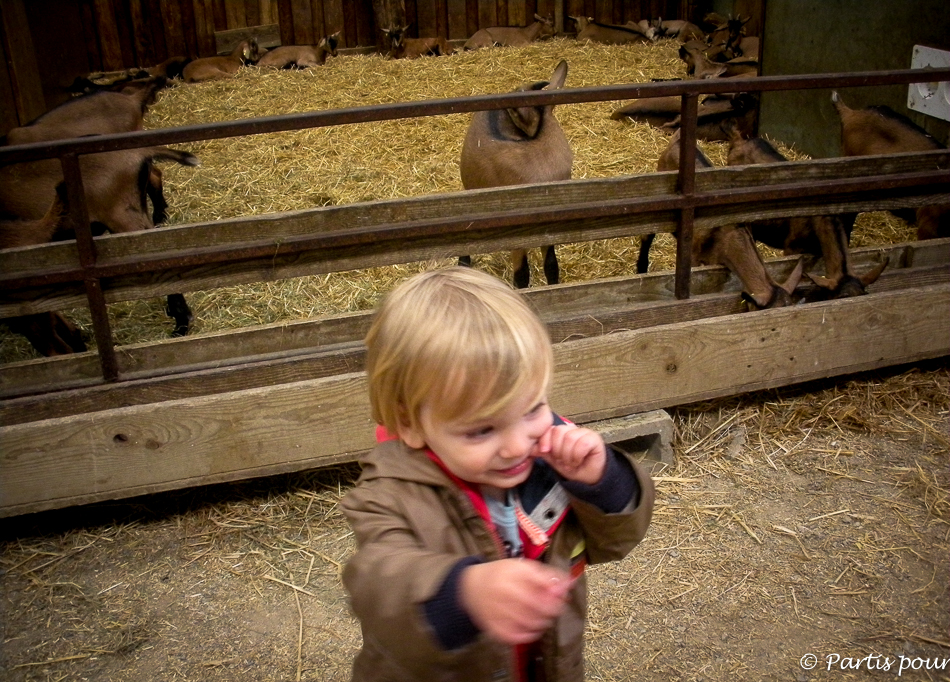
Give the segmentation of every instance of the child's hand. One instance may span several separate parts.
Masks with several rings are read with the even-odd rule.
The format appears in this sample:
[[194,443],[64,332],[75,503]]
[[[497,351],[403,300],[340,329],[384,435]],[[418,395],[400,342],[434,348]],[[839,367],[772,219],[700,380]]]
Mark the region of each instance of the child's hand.
[[461,602],[474,623],[491,638],[512,645],[537,641],[563,610],[567,593],[574,581],[570,576],[539,562],[525,559],[505,559],[470,566],[464,569],[460,580]]
[[599,483],[606,467],[606,447],[600,434],[592,430],[571,424],[553,425],[542,435],[537,444],[538,456],[544,459],[560,474],[567,479],[591,485]]

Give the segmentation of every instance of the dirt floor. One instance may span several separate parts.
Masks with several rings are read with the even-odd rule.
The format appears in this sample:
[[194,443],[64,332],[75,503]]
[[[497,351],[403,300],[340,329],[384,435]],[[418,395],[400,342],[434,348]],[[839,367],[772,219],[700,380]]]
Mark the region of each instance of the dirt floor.
[[[674,409],[676,467],[656,474],[658,497],[654,522],[646,539],[625,561],[592,568],[588,658],[589,680],[809,680],[950,679],[950,609],[947,572],[950,543],[950,362],[946,360]],[[1,671],[3,680],[245,680],[345,680],[361,639],[338,575],[354,544],[336,504],[356,478],[357,467],[350,466],[4,520],[0,547]]]

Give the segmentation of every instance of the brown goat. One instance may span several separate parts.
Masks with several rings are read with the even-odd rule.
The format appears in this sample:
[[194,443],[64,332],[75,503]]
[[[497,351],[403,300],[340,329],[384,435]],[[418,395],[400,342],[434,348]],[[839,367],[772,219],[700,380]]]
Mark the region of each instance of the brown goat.
[[[710,228],[699,228],[694,231],[691,258],[693,265],[721,265],[726,267],[741,280],[746,299],[757,308],[783,307],[792,304],[792,295],[802,276],[803,262],[799,261],[785,284],[777,284],[770,276],[749,232],[744,226],[728,225]],[[661,172],[679,170],[681,149],[680,132],[678,129],[657,162],[657,170]],[[649,234],[642,237],[637,264],[637,273],[644,273],[648,271],[650,249],[656,234]],[[696,148],[696,169],[709,168],[713,165],[702,151]]]
[[443,37],[421,38],[406,38],[405,33],[410,26],[406,25],[400,28],[392,27],[383,30],[390,44],[388,59],[412,59],[427,56],[445,56],[453,54],[453,50]]
[[[842,153],[846,156],[880,155],[937,150],[946,148],[928,133],[908,119],[886,106],[873,106],[858,110],[849,108],[841,99],[837,92],[832,92],[832,101],[841,120],[841,135]],[[918,240],[950,236],[950,204],[939,204],[918,208],[915,212]]]
[[[887,264],[887,258],[867,273],[859,277],[854,270],[850,259],[849,240],[854,220],[854,214],[840,215],[803,216],[760,220],[747,224],[752,235],[758,241],[783,251],[786,255],[806,253],[825,258],[826,277],[808,275],[814,282],[828,292],[821,297],[839,298],[865,294],[867,286],[876,281]],[[736,129],[732,131],[727,162],[730,166],[768,163],[787,162],[786,158],[768,142],[761,138],[744,139]]]
[[521,47],[538,40],[544,40],[555,36],[557,32],[552,17],[545,17],[535,14],[533,23],[523,27],[491,27],[477,30],[463,45],[463,50],[471,50],[495,46],[506,46]]
[[[86,351],[87,347],[80,331],[73,323],[59,313],[50,311],[2,319],[12,332],[25,336],[36,350],[44,356],[51,356]],[[69,211],[65,183],[58,183],[50,209],[39,220],[0,219],[0,249],[12,248],[47,243],[63,233]]]
[[194,59],[185,66],[182,73],[185,82],[194,83],[229,78],[237,74],[241,67],[249,63],[256,63],[262,56],[264,52],[259,46],[255,37],[238,44],[230,54]]
[[626,44],[650,42],[649,38],[639,24],[634,23],[623,25],[604,24],[599,22],[588,20],[587,25],[577,33],[576,40],[605,44]]
[[685,20],[666,20],[658,19],[653,22],[656,38],[674,38],[683,43],[693,40],[696,41],[705,41],[706,35],[704,31],[697,25]]
[[7,143],[11,145],[25,144],[98,134],[108,134],[141,130],[147,108],[155,101],[158,91],[166,86],[167,80],[162,76],[128,82],[120,90],[104,90],[71,99],[38,117],[28,124],[11,129],[7,134]]
[[724,75],[727,69],[725,65],[714,62],[707,57],[705,44],[695,41],[688,41],[679,47],[679,56],[687,64],[687,76],[696,79],[714,78]]
[[[697,107],[697,139],[708,141],[720,141],[728,139],[728,135],[722,127],[730,122],[746,134],[751,134],[756,120],[758,101],[756,96],[750,93],[741,93],[731,96],[712,95],[705,98]],[[628,118],[669,130],[678,130],[680,124],[681,98],[677,96],[637,99],[612,112],[611,118],[617,120]]]
[[[462,183],[467,190],[512,185],[552,182],[571,179],[573,157],[570,145],[553,112],[553,105],[542,105],[475,112],[463,143],[460,166]],[[555,69],[549,82],[538,82],[520,86],[515,92],[558,89],[564,85],[568,69],[567,62],[562,60]],[[529,286],[530,274],[526,250],[512,251],[515,286],[522,288]],[[545,250],[544,267],[547,284],[556,284],[559,280],[559,269],[554,246],[547,246]],[[469,257],[462,257],[459,262],[470,263]]]
[[256,63],[258,67],[279,69],[292,68],[307,68],[324,65],[328,56],[337,57],[340,31],[324,38],[316,45],[300,45],[282,46],[271,49],[260,58]]

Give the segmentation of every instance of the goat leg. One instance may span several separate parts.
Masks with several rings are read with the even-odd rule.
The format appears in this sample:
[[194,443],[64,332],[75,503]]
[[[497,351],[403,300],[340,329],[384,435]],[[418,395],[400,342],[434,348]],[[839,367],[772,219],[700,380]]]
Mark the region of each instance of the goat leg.
[[543,267],[546,278],[547,284],[559,284],[559,266],[556,255],[555,246],[552,245],[545,248],[544,262]]
[[185,336],[189,332],[193,314],[184,297],[183,294],[169,294],[167,297],[166,314],[175,320],[175,327],[172,333],[173,337]]

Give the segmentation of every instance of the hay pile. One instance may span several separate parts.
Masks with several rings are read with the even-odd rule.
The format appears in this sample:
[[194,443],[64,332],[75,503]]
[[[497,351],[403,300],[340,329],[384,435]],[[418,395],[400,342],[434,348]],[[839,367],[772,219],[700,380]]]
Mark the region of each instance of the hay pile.
[[[463,114],[325,128],[180,145],[202,159],[200,168],[163,167],[172,225],[249,215],[462,190],[457,163],[470,115]],[[324,67],[300,71],[270,71],[246,67],[234,79],[200,84],[180,84],[162,92],[145,123],[151,129],[290,113],[511,91],[523,82],[548,79],[560,58],[569,61],[568,88],[682,77],[685,68],[674,41],[628,46],[582,44],[565,37],[521,48],[503,48],[456,54],[450,57],[390,61],[374,55],[332,57]],[[409,274],[444,263],[421,263],[242,286],[188,295],[195,314],[194,334],[371,308],[382,295]],[[644,124],[609,119],[616,102],[558,106],[555,113],[573,147],[575,179],[651,173],[669,138],[662,131]],[[558,248],[564,282],[632,274],[639,245],[637,237],[568,245]],[[172,328],[159,299],[110,305],[116,342],[125,344],[166,338]],[[854,237],[855,247],[913,240],[913,230],[886,214],[863,215]],[[5,333],[0,340],[0,360],[7,361],[34,356],[26,341]],[[673,239],[661,234],[652,250],[654,271],[673,269]],[[475,257],[475,266],[510,280],[511,272],[506,254],[489,254]],[[716,165],[726,162],[723,143],[700,143],[703,150]],[[544,282],[540,259],[532,253],[532,282]],[[67,314],[91,331],[88,313],[78,309]],[[796,151],[779,145],[791,159],[804,158]]]

